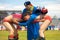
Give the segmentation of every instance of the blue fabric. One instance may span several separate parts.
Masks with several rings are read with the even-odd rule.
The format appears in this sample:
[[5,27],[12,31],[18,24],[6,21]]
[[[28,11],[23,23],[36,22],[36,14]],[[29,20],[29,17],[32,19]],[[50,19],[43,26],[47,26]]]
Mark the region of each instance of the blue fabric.
[[19,25],[24,26],[28,26],[33,22],[37,15],[33,14],[32,14],[27,22],[23,23],[25,22],[21,23],[19,23]]
[[27,26],[27,34],[28,40],[37,39],[39,35],[39,31],[38,33],[39,29],[39,26],[40,28],[39,23],[40,22],[34,23],[33,22],[37,15],[33,14],[32,14],[29,20],[26,22],[19,23],[19,25],[24,26],[22,25]]
[[39,36],[39,26],[40,28],[39,23],[31,23],[29,27],[27,27],[27,34],[28,40],[37,39]]
[[[34,19],[39,15],[35,13],[35,12],[37,8],[35,6],[34,9],[30,18],[27,22],[19,23],[19,25],[24,26],[22,25],[27,26],[27,40],[32,40],[32,39],[36,40],[39,36],[39,29],[40,25],[39,27],[39,22],[35,23],[33,23]],[[24,9],[23,13],[27,11],[28,10]]]
[[[37,7],[34,7],[33,10],[32,14],[40,15],[41,13],[41,9],[39,13],[36,13],[37,9],[38,11]],[[23,10],[23,14],[28,11],[26,8]]]

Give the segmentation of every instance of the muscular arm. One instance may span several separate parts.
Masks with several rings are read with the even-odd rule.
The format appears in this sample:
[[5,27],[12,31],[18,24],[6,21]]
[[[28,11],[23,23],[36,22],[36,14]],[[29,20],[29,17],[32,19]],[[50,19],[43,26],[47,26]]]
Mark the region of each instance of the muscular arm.
[[44,22],[46,20],[52,21],[52,19],[49,15],[45,15],[44,18],[40,19],[40,16],[35,19],[34,22]]
[[22,14],[14,14],[13,13],[12,18],[13,23],[18,24],[19,22],[20,20],[21,22]]
[[20,21],[21,23],[22,19],[13,18],[12,21],[14,22],[12,23],[19,24]]
[[14,18],[12,19],[13,23],[18,24],[18,19],[16,18]]

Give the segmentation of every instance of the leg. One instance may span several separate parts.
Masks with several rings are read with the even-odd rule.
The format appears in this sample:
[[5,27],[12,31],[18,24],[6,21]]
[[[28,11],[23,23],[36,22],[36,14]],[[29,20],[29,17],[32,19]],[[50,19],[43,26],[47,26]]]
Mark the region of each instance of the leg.
[[11,26],[13,25],[8,22],[3,22],[4,25],[9,32],[9,35],[8,40],[14,40],[14,39],[15,33],[14,35],[15,31],[13,26]]
[[14,25],[11,25],[14,27],[12,27],[14,31],[14,36],[15,40],[18,40],[18,32],[16,28],[15,29]]
[[34,35],[34,40],[37,40],[39,36],[39,31],[40,27],[39,22],[38,23],[34,23],[34,33],[33,31]]
[[9,36],[8,38],[9,40],[12,39],[10,40],[14,39],[14,31],[10,23],[8,22],[3,22],[4,25],[9,32]]
[[49,19],[48,21],[47,19],[40,27],[39,33],[40,35],[40,40],[45,40],[44,37],[44,32],[46,28],[47,28],[50,23]]
[[33,36],[31,32],[31,30],[30,32],[28,28],[27,33],[27,40],[32,40],[32,36]]

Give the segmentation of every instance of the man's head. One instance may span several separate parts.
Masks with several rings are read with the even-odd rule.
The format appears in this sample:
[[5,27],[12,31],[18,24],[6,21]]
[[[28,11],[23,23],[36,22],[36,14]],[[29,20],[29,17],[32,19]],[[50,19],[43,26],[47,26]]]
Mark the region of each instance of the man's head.
[[44,15],[48,13],[48,9],[47,9],[43,7],[41,11],[42,14]]
[[24,21],[29,20],[31,14],[29,12],[25,12],[23,15],[23,20],[26,20]]
[[27,8],[25,9],[30,9],[30,8],[32,5],[30,1],[26,1],[24,4],[24,6]]

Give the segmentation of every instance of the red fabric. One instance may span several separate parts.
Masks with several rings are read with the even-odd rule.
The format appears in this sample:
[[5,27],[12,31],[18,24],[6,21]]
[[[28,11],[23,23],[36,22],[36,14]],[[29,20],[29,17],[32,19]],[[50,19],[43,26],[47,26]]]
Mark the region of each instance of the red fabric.
[[13,14],[13,18],[19,18],[17,19],[22,18],[22,14]]
[[14,38],[14,35],[9,35],[8,37],[9,39]]
[[21,28],[19,27],[21,26],[17,25],[17,30]]
[[[15,18],[19,20],[22,18],[22,14],[12,14],[13,18]],[[17,24],[16,22],[15,24]]]
[[11,21],[7,19],[3,19],[3,22],[11,22]]
[[52,18],[48,15],[43,18],[46,20],[52,21]]
[[17,38],[18,38],[18,34],[14,37]]
[[[13,14],[13,16],[12,14],[13,18],[18,18],[18,19],[22,18],[22,14]],[[8,19],[4,18],[3,21],[4,22],[13,22]]]
[[35,20],[34,21],[33,23],[40,22]]
[[[48,15],[47,15],[43,18],[46,20],[48,20],[52,22],[52,18]],[[33,23],[40,22],[35,20],[34,21]]]

